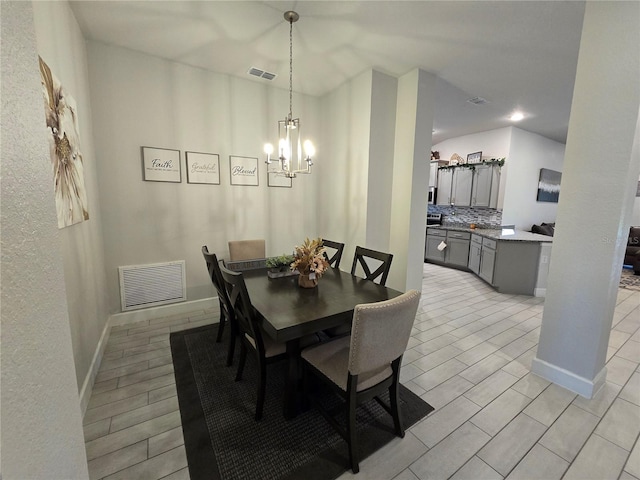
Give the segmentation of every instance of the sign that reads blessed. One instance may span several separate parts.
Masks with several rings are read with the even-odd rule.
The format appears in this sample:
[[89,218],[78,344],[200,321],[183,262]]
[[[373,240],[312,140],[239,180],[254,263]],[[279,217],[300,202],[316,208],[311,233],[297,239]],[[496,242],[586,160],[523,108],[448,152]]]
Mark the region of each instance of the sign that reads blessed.
[[213,184],[220,185],[220,180],[219,157],[217,154],[210,154],[194,152],[186,152],[187,180],[188,183],[206,184]]
[[144,180],[149,181],[172,182],[181,182],[180,155],[179,150],[163,149],[147,147],[142,147],[143,167]]
[[258,159],[253,157],[230,156],[230,169],[231,185],[244,185],[257,186],[259,185],[258,176]]

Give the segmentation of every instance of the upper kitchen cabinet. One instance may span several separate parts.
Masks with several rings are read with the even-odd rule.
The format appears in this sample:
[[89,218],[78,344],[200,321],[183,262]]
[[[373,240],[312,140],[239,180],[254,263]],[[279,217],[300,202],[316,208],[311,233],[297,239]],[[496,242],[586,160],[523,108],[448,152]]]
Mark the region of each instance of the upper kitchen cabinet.
[[484,207],[497,208],[498,198],[498,193],[500,181],[500,166],[493,164],[480,164],[475,167],[471,196],[471,207]]
[[437,195],[437,205],[451,205],[452,201],[451,200],[453,172],[455,170],[448,168],[442,168],[438,170],[438,175],[437,186],[438,190]]
[[438,187],[438,168],[446,165],[449,163],[445,160],[432,160],[430,163],[429,184],[429,187]]
[[453,169],[452,189],[451,198],[451,204],[457,206],[471,206],[471,202],[473,178],[474,171],[471,169],[462,167]]

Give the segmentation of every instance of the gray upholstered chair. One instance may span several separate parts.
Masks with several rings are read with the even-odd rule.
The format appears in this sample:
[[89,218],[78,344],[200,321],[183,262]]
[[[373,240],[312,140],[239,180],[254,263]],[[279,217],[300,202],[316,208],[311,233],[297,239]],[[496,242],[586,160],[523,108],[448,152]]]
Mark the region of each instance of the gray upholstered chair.
[[237,334],[237,327],[233,309],[230,303],[220,269],[217,257],[214,253],[209,252],[207,246],[202,246],[202,252],[206,262],[208,272],[213,285],[218,295],[220,310],[220,318],[216,342],[221,342],[223,332],[227,322],[230,324],[230,337],[227,358],[227,366],[232,365]]
[[324,255],[329,264],[332,268],[339,268],[340,263],[344,248],[344,243],[337,242],[329,240],[323,238],[323,247],[333,249],[334,251],[330,258],[326,251],[325,251]]
[[[356,404],[375,398],[392,416],[396,435],[403,438],[404,432],[399,404],[399,379],[402,356],[406,349],[417,310],[421,294],[415,290],[411,290],[406,293],[387,301],[355,306],[352,324],[352,334],[305,349],[301,352],[304,376],[304,386],[305,394],[329,422],[348,443],[350,463],[353,473],[359,472],[359,460],[356,433]],[[322,380],[344,398],[347,412],[347,427],[345,431],[325,409],[315,401],[314,396],[308,394],[309,375],[314,375]],[[384,404],[377,396],[389,389],[390,406]]]
[[262,259],[266,258],[266,254],[265,239],[257,239],[255,240],[249,240],[229,241],[228,244],[230,256],[230,261],[237,261],[258,259]]

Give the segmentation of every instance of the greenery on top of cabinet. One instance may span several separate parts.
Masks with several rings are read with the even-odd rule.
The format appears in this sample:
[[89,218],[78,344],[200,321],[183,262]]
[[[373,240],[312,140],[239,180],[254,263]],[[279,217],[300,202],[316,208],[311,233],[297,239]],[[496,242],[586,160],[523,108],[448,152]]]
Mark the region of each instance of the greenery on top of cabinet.
[[443,166],[438,168],[438,170],[449,170],[457,168],[466,168],[471,170],[475,170],[476,166],[481,165],[496,165],[501,168],[504,165],[506,158],[502,158],[493,158],[488,160],[484,160],[480,163],[472,164],[465,164],[449,165]]

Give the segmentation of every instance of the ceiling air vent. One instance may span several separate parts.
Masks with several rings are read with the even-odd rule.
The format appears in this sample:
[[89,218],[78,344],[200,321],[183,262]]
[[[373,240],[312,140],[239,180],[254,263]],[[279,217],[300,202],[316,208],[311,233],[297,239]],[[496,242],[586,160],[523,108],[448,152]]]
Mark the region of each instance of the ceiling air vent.
[[466,101],[475,105],[484,105],[490,102],[487,100],[481,97],[474,97],[469,99]]
[[276,76],[276,74],[259,69],[255,67],[251,67],[248,71],[247,73],[250,75],[266,79],[267,80],[273,80]]

